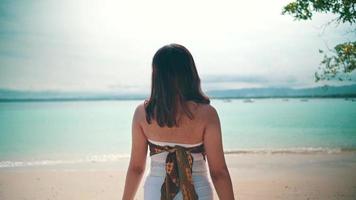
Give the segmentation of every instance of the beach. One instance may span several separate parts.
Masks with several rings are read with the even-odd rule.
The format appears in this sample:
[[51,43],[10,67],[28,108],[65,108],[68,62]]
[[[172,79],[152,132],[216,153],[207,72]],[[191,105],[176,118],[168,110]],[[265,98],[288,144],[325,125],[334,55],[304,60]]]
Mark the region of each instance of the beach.
[[[352,200],[356,198],[356,155],[353,151],[343,153],[285,154],[227,154],[226,159],[234,187],[236,199],[248,200],[269,199],[311,199],[330,200],[335,199]],[[0,170],[0,199],[8,200],[27,199],[45,200],[52,199],[60,200],[79,199],[120,199],[124,188],[125,174],[129,161],[127,157],[120,160],[108,163],[89,163],[85,165],[79,165],[9,168]],[[143,189],[140,185],[136,199],[143,199]],[[150,169],[148,165],[146,172]]]
[[[206,178],[192,176],[205,174],[204,160],[216,160],[211,165],[218,177],[223,162],[221,158],[223,152],[230,173],[236,200],[356,200],[356,21],[355,0],[322,1],[312,0],[265,1],[120,1],[116,0],[94,1],[81,0],[39,1],[18,1],[4,0],[0,5],[0,200],[122,200],[129,161],[132,155],[142,160],[147,149],[147,164],[135,200],[144,200],[144,186],[161,189],[159,173],[174,173],[170,180],[176,183],[175,174],[188,181],[194,179],[199,200],[207,193]],[[157,155],[156,173],[150,174],[150,155],[158,154],[160,150],[148,142],[177,147],[173,149],[162,147],[165,154]],[[215,177],[226,196],[231,196],[231,183]],[[190,192],[190,185],[180,185],[179,189]],[[204,159],[189,156],[197,152],[204,155]],[[191,177],[187,164],[194,165]],[[147,175],[153,180],[144,185]],[[215,200],[219,199],[212,182]],[[185,153],[180,146],[191,147]]]
[[[211,104],[216,107],[220,117],[225,155],[235,191],[236,199],[248,200],[271,199],[333,200],[338,199],[356,199],[356,103],[342,99],[311,99],[304,101],[293,99],[286,101],[279,99],[260,99],[247,103],[240,99],[233,99],[227,102],[222,100],[214,99]],[[131,120],[136,106],[143,101],[133,100],[123,101],[84,101],[62,102],[6,102],[0,104],[0,200],[36,200],[121,199],[130,155],[131,139]],[[140,186],[136,199],[143,199],[143,188]]]

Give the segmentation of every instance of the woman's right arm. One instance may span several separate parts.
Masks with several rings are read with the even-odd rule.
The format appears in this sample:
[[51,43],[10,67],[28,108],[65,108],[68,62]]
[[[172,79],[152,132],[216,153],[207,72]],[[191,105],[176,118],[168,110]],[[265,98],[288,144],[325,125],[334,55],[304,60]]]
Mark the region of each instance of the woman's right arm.
[[215,189],[218,195],[219,199],[230,200],[234,200],[234,194],[231,180],[229,172],[226,164],[223,150],[221,128],[219,117],[217,112],[215,108],[211,106],[208,106],[206,117],[208,117],[207,125],[206,125],[204,133],[204,144],[207,156],[211,179],[212,179]]

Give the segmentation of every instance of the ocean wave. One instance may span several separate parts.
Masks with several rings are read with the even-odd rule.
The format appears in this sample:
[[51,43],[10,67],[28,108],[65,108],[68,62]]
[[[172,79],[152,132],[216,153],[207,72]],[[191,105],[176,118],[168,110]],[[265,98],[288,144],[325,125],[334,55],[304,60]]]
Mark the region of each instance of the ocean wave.
[[124,158],[129,158],[129,155],[115,154],[105,154],[101,155],[89,155],[83,158],[76,159],[60,160],[52,160],[48,159],[44,160],[29,160],[19,161],[21,160],[13,161],[10,160],[0,161],[0,168],[5,168],[26,167],[44,166],[63,165],[70,164],[91,163],[110,162],[114,162]]
[[239,149],[227,150],[223,152],[226,154],[335,154],[351,152],[356,152],[356,148],[334,148],[314,147],[300,147],[296,148],[283,148],[263,149],[258,149],[260,148],[252,149]]
[[[0,169],[3,168],[31,167],[49,166],[64,165],[68,165],[86,163],[98,163],[115,162],[121,159],[126,159],[131,156],[128,154],[103,154],[101,155],[89,155],[82,158],[76,159],[70,159],[60,160],[62,159],[54,160],[50,159],[38,160],[8,160],[0,161]],[[261,148],[249,149],[233,149],[224,151],[225,154],[231,154],[235,155],[244,154],[331,154],[352,153],[356,153],[356,148],[334,148],[312,147],[301,147],[299,148],[281,148],[265,149]]]

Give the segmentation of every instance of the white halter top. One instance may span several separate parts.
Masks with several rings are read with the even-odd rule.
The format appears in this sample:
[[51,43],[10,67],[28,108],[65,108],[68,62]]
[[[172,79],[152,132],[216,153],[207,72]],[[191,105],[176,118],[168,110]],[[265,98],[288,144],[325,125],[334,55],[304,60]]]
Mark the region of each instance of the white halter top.
[[[168,152],[163,152],[150,156],[150,165],[149,170],[146,176],[144,184],[144,200],[155,200],[160,199],[161,191],[161,187],[163,182],[166,175],[165,166],[166,159]],[[213,200],[213,189],[209,175],[208,170],[207,163],[201,153],[190,153],[193,157],[193,161],[192,172],[193,180],[198,197],[199,195],[199,200]],[[149,142],[160,146],[173,146],[177,145],[185,147],[192,147],[197,146],[202,144],[202,142],[194,144],[173,143],[169,142],[161,142],[148,139]],[[182,195],[180,191],[173,200],[183,200]]]

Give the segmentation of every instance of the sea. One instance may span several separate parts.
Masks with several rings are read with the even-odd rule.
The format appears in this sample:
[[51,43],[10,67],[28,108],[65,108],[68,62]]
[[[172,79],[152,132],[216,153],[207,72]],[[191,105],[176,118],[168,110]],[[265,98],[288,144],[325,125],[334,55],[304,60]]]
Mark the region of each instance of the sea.
[[[95,101],[46,101],[0,102],[0,168],[14,168],[44,166],[54,166],[63,164],[96,163],[115,162],[123,158],[129,158],[131,149],[131,126],[134,109],[144,100],[99,100]],[[211,99],[211,103],[217,110],[221,124],[224,150],[226,154],[293,154],[297,153],[308,154],[315,154],[320,153],[335,154],[345,152],[356,152],[356,102],[342,98],[287,98],[265,98],[263,99]]]

